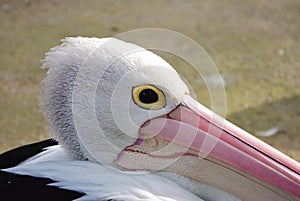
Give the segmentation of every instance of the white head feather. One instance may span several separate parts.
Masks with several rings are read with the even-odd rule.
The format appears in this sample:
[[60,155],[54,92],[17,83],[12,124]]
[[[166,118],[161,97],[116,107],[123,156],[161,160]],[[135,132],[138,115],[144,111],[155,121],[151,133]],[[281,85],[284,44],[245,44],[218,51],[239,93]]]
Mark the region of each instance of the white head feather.
[[[151,118],[166,114],[175,108],[189,91],[187,87],[173,68],[164,60],[155,54],[136,45],[124,42],[114,38],[85,38],[79,37],[63,39],[63,44],[48,52],[42,68],[49,68],[47,76],[43,81],[42,105],[52,132],[63,147],[77,159],[96,161],[109,165],[114,165],[113,161],[124,148],[134,143],[138,136],[138,130],[143,123]],[[132,88],[143,84],[149,84],[154,85],[164,92],[167,102],[165,107],[159,110],[146,110],[136,105],[132,99]]]
[[[136,45],[111,38],[86,38],[79,37],[62,39],[63,44],[48,51],[42,68],[49,68],[47,76],[42,83],[42,107],[52,132],[61,145],[52,147],[15,167],[7,169],[5,171],[39,177],[50,178],[58,182],[50,184],[57,187],[84,192],[86,195],[78,200],[120,199],[125,200],[201,200],[179,186],[181,186],[199,196],[212,200],[237,200],[234,196],[214,187],[198,182],[177,174],[165,172],[157,172],[157,174],[126,174],[115,171],[118,167],[113,162],[124,148],[132,144],[137,140],[139,128],[149,119],[169,113],[180,103],[185,95],[190,92],[177,73],[168,63],[158,56]],[[136,105],[132,99],[132,88],[144,84],[154,85],[164,93],[166,101],[165,107],[157,110],[147,110]],[[108,170],[106,166],[116,167]],[[88,160],[93,162],[84,162],[79,160]],[[169,178],[164,179],[159,176]],[[169,180],[174,180],[176,184]]]

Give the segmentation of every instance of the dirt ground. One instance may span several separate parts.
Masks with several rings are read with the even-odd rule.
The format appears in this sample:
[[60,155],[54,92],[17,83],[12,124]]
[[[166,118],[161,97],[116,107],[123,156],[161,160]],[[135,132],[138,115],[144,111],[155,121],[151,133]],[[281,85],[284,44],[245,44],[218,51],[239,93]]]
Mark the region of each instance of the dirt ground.
[[[227,119],[254,134],[271,129],[277,129],[276,135],[269,137],[260,138],[300,162],[300,30],[300,0],[292,0],[262,1],[258,0],[246,1],[228,0],[212,1],[208,0],[170,1],[138,1],[128,0],[124,1],[94,0],[81,1],[77,0],[68,0],[64,1],[54,0],[45,1],[35,0],[0,0],[0,152],[32,142],[51,137],[39,108],[40,82],[47,73],[39,68],[46,52],[52,47],[59,44],[59,40],[67,36],[92,36],[99,37],[112,36],[132,29],[153,27],[173,30],[186,35],[201,45],[211,56],[226,82],[226,103]],[[208,92],[201,91],[205,87],[201,86],[196,90],[199,101],[208,107],[210,103]],[[200,78],[186,72],[186,77],[192,85],[197,85]],[[175,58],[168,61],[181,70]]]

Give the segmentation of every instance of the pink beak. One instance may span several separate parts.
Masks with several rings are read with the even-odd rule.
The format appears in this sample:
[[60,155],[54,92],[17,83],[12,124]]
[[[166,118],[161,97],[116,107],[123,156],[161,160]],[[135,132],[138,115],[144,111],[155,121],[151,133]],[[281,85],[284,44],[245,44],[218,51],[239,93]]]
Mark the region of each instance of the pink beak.
[[[155,118],[145,123],[140,130],[141,136],[155,136],[156,139],[167,141],[188,149],[190,153],[198,153],[198,158],[206,160],[225,169],[233,172],[240,177],[245,178],[250,181],[255,185],[260,185],[267,189],[263,192],[278,194],[285,199],[298,200],[300,197],[300,164],[277,150],[217,115],[187,95],[182,102],[182,104],[178,106],[166,116]],[[240,198],[246,198],[242,196],[246,194],[247,190],[246,188],[241,193],[227,188],[222,185],[218,186],[218,183],[212,181],[212,184],[225,190]],[[136,144],[129,147],[124,151],[132,150],[141,143],[140,139]],[[187,173],[184,176],[194,177]],[[199,178],[191,178],[201,182]],[[187,167],[186,163],[183,168]],[[206,183],[210,183],[209,179]],[[240,189],[244,188],[239,186]]]

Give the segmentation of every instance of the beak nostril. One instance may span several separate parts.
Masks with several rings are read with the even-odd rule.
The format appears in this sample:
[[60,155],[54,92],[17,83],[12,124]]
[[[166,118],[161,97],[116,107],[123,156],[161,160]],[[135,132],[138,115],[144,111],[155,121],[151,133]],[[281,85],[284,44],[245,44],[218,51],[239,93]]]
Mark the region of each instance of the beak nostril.
[[185,104],[181,102],[179,105],[180,106],[187,108],[189,107]]

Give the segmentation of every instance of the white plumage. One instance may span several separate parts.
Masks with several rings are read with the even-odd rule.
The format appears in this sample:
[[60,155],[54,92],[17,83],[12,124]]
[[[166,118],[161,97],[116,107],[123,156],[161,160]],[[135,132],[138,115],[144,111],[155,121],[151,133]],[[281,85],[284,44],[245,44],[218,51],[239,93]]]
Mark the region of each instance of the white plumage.
[[[299,164],[240,129],[214,114],[190,97],[188,88],[174,69],[165,61],[155,54],[136,45],[111,38],[65,38],[62,44],[48,52],[42,67],[50,69],[42,83],[42,107],[52,133],[60,145],[54,146],[14,167],[3,170],[11,173],[51,179],[55,182],[50,185],[86,194],[77,200],[115,200],[120,201],[149,200],[222,200],[226,201],[243,199],[260,200],[299,200],[300,180],[297,171]],[[169,164],[165,168],[163,164]]]
[[[87,194],[76,201],[107,200],[138,201],[142,200],[149,201],[172,201],[179,200],[190,201],[203,200],[172,181],[153,173],[140,171],[136,172],[124,172],[108,166],[104,166],[100,164],[87,161],[81,161],[72,159],[59,145],[58,145],[47,148],[47,150],[31,158],[15,167],[3,170],[9,172],[24,175],[29,175],[44,178],[50,178],[56,182],[49,185],[65,189],[81,192]],[[217,201],[222,200],[238,200],[226,193],[211,187],[203,184],[202,189],[203,196],[210,196],[209,200],[213,200]]]

